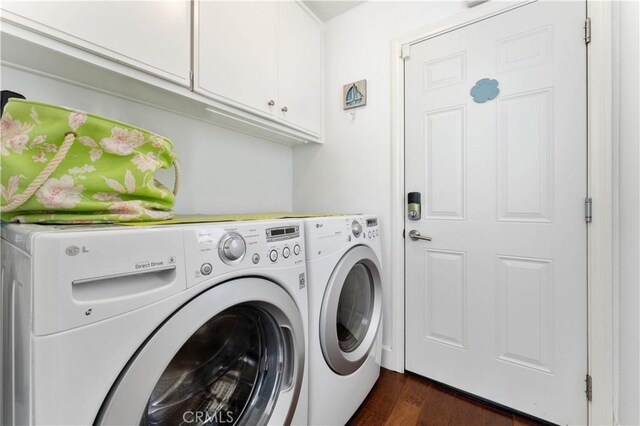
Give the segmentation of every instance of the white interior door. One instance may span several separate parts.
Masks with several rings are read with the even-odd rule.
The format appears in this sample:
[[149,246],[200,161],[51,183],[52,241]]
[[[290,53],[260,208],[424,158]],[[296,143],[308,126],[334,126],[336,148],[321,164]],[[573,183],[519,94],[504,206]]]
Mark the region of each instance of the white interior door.
[[[584,39],[585,2],[536,2],[414,45],[405,64],[406,190],[422,192],[422,220],[406,220],[406,369],[535,416],[561,424],[587,424],[585,377],[587,370],[587,231],[584,215],[587,175],[586,164],[586,51]],[[498,80],[500,92],[496,98],[479,104],[469,92],[483,78]],[[410,229],[431,237],[431,241],[409,239]]]

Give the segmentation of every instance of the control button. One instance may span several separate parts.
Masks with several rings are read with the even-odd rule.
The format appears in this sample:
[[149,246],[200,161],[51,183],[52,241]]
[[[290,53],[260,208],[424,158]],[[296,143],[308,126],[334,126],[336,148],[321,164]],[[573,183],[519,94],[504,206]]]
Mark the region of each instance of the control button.
[[351,232],[353,232],[353,236],[357,238],[362,234],[362,226],[357,220],[353,220],[355,221],[351,222]]
[[288,258],[290,255],[290,249],[287,247],[285,247],[282,252],[282,254],[284,258]]
[[255,265],[256,264],[260,261],[260,255],[258,253],[254,253],[252,257],[252,261]]
[[211,264],[209,263],[203,263],[200,268],[200,272],[204,275],[210,275],[213,269]]
[[221,239],[218,248],[220,257],[226,264],[233,265],[240,263],[245,255],[246,245],[244,239],[238,234],[234,232],[226,233]]
[[299,255],[301,251],[301,249],[299,245],[297,243],[294,247],[294,253],[295,255]]
[[375,231],[376,237],[379,236],[379,230],[377,230]]
[[368,237],[371,238],[372,237],[372,233],[370,230],[368,233]]
[[278,252],[275,250],[271,250],[269,254],[269,257],[272,262],[275,262],[277,260],[278,256]]

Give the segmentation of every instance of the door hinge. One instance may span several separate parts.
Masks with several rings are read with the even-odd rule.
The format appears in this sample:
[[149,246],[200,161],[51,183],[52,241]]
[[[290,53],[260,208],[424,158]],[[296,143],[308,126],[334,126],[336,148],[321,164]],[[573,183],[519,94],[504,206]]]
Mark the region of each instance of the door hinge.
[[190,87],[192,91],[194,88],[194,73],[192,69],[189,73]]
[[410,58],[411,52],[411,46],[410,44],[406,44],[401,46],[400,58],[404,60]]
[[589,197],[585,199],[585,222],[590,223],[592,222],[592,198]]
[[592,18],[588,17],[585,19],[584,32],[584,36],[585,44],[588,45],[591,41],[591,19]]
[[593,393],[592,384],[592,377],[588,374],[587,373],[585,380],[585,391],[586,397],[589,402],[592,401],[592,391]]

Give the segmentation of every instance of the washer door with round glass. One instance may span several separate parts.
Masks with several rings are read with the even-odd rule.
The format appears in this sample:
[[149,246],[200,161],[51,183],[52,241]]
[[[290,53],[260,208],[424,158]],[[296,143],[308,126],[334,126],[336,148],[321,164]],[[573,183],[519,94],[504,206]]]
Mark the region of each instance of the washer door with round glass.
[[295,303],[285,290],[273,282],[258,278],[241,278],[218,285],[197,296],[172,315],[147,341],[133,357],[121,374],[106,400],[97,419],[96,424],[187,425],[244,424],[248,425],[285,424],[291,423],[301,389],[304,363],[304,334],[302,319]]
[[320,319],[320,342],[326,362],[339,375],[348,375],[356,371],[366,360],[374,345],[382,316],[380,267],[376,256],[372,249],[366,246],[356,246],[347,252],[341,259],[335,268],[330,278],[324,295]]

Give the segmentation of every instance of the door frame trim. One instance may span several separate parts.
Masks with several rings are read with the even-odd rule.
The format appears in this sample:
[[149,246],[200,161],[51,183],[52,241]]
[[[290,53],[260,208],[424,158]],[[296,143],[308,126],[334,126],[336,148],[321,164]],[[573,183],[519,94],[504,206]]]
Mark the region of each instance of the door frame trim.
[[[587,193],[593,200],[593,220],[587,229],[588,259],[587,303],[588,319],[588,371],[593,381],[593,397],[588,406],[589,424],[614,424],[616,416],[614,401],[614,376],[615,370],[614,349],[613,222],[613,200],[612,99],[613,76],[611,47],[613,38],[612,3],[586,0],[586,13],[591,19],[593,37],[587,51],[588,164]],[[385,351],[384,365],[401,373],[405,370],[405,262],[404,215],[405,211],[404,120],[404,68],[403,51],[412,45],[531,3],[536,0],[528,0],[515,3],[499,2],[488,2],[404,35],[391,41],[391,123],[392,155],[391,241],[392,311],[392,349]]]

